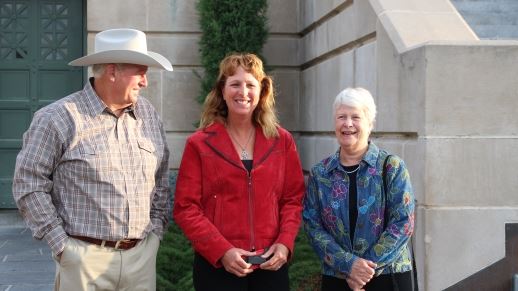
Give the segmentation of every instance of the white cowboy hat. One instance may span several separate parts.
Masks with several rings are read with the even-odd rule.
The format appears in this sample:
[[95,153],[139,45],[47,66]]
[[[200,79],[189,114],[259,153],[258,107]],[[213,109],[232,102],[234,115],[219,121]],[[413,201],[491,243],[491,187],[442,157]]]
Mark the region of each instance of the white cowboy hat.
[[69,65],[74,66],[86,66],[95,64],[112,63],[125,63],[143,65],[151,67],[161,68],[169,71],[173,71],[172,65],[166,58],[159,54],[147,50],[146,35],[141,31],[133,29],[124,29],[111,29],[100,32],[95,36],[94,53],[88,55],[77,59],[70,62]]

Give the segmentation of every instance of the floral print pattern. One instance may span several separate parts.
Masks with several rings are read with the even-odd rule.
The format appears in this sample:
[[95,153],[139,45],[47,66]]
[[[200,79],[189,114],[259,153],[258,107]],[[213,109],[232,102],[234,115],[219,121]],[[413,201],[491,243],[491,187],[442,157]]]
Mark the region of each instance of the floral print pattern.
[[[359,257],[373,261],[378,265],[377,273],[390,273],[407,271],[411,269],[411,264],[407,242],[412,234],[414,227],[414,197],[409,174],[404,162],[398,157],[393,155],[389,158],[386,169],[388,194],[383,195],[382,167],[388,153],[378,148],[374,143],[370,142],[368,150],[360,164],[357,174],[357,198],[358,215],[354,239],[351,243],[349,224],[349,177],[339,165],[339,150],[313,167],[310,173],[303,211],[304,226],[313,247],[322,262],[322,274],[344,278],[350,273],[353,262]],[[385,209],[387,205],[389,221],[385,222]],[[386,203],[384,196],[388,199]]]

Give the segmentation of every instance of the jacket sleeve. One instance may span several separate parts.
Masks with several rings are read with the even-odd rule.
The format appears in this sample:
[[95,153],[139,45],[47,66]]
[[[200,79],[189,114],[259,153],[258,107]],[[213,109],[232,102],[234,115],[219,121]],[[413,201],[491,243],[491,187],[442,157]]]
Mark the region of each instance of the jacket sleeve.
[[150,216],[153,226],[153,232],[162,238],[166,227],[168,223],[168,218],[170,209],[170,205],[168,200],[169,196],[169,151],[165,137],[165,135],[162,124],[160,124],[160,131],[164,147],[164,153],[161,161],[155,175],[155,189],[150,212]]
[[415,205],[413,192],[408,171],[403,161],[399,158],[391,157],[387,166],[387,207],[389,208],[384,211],[389,211],[387,226],[376,243],[371,248],[366,254],[365,258],[371,260],[377,264],[377,270],[380,271],[386,266],[391,264],[395,259],[399,257],[402,251],[407,247],[407,243],[413,233],[414,223],[414,211]]
[[219,231],[213,224],[204,214],[202,202],[203,185],[202,168],[200,154],[191,138],[189,138],[186,144],[178,174],[174,202],[173,216],[175,221],[183,231],[192,244],[194,249],[210,262],[214,267],[221,267],[219,260],[233,245],[224,238]]
[[52,173],[62,153],[62,140],[59,135],[59,131],[57,127],[53,122],[50,114],[40,113],[36,113],[29,128],[23,137],[23,146],[17,157],[12,188],[14,199],[21,213],[32,232],[33,236],[37,239],[45,238],[55,256],[63,251],[68,236],[62,227],[63,223],[52,201],[51,192],[53,186]]
[[294,250],[294,242],[299,230],[301,221],[302,202],[304,193],[304,178],[300,161],[296,146],[292,137],[288,132],[287,137],[287,141],[286,164],[284,177],[285,177],[283,192],[280,198],[279,206],[280,220],[280,232],[276,240],[277,243],[281,243],[290,249],[290,255],[292,255]]
[[311,244],[317,255],[322,262],[338,272],[349,275],[351,271],[353,263],[358,257],[354,255],[350,249],[346,249],[337,243],[333,236],[325,229],[321,216],[323,212],[320,201],[320,195],[324,195],[318,185],[318,177],[313,168],[308,179],[308,184],[304,201],[303,217],[304,223],[304,228]]

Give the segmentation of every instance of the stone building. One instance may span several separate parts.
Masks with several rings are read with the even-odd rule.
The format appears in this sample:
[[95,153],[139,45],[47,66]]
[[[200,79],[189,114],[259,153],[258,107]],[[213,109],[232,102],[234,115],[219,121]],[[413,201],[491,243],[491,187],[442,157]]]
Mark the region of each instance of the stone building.
[[[304,170],[337,149],[330,115],[332,100],[346,86],[361,86],[370,90],[375,97],[379,111],[373,135],[376,143],[403,157],[409,167],[418,202],[415,246],[421,290],[474,290],[468,286],[479,286],[483,290],[510,290],[512,273],[518,273],[517,264],[507,263],[518,242],[518,232],[512,223],[518,222],[518,184],[513,166],[518,165],[518,117],[515,112],[518,107],[518,41],[518,5],[512,0],[292,0],[269,0],[269,39],[263,51],[276,83],[278,109],[282,125],[293,133],[297,141]],[[10,190],[14,158],[21,145],[21,134],[28,126],[32,113],[40,107],[81,87],[87,75],[84,70],[68,67],[67,61],[93,50],[93,36],[101,30],[120,27],[136,28],[148,34],[149,48],[169,58],[175,69],[173,73],[151,70],[149,74],[150,86],[142,94],[149,96],[163,118],[172,154],[170,164],[172,169],[178,168],[185,139],[194,129],[193,124],[199,119],[200,105],[194,100],[198,93],[199,81],[194,72],[202,73],[198,52],[199,29],[194,0],[48,0],[0,0],[0,208],[13,208]]]

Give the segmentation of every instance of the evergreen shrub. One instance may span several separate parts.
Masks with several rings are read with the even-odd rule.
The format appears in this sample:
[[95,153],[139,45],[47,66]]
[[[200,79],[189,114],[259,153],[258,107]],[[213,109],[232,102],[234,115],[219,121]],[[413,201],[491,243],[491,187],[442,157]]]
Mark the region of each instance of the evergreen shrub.
[[201,39],[199,43],[201,63],[204,69],[204,75],[201,79],[201,88],[198,100],[202,104],[207,94],[213,87],[219,71],[219,63],[225,56],[231,52],[247,52],[256,54],[261,57],[261,50],[268,36],[267,21],[267,0],[198,0],[197,5],[197,9],[199,13],[199,21],[202,32]]

